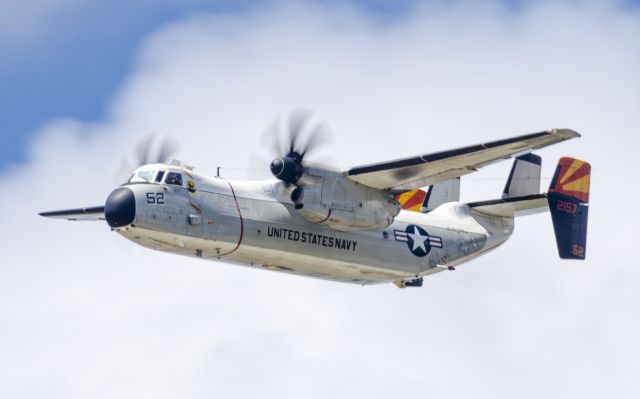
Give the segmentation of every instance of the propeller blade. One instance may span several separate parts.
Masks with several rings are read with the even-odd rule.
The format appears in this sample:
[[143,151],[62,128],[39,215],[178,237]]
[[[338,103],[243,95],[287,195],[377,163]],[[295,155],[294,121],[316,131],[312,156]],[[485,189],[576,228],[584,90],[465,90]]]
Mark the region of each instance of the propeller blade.
[[120,163],[114,178],[118,184],[129,177],[135,169],[146,164],[159,163],[163,163],[167,162],[168,158],[177,153],[180,148],[179,144],[176,139],[170,136],[161,137],[157,134],[153,133],[143,137],[134,147],[130,157],[124,157]]
[[289,120],[289,124],[288,128],[289,132],[289,154],[296,152],[300,153],[300,149],[298,145],[297,145],[301,137],[302,132],[310,120],[312,115],[312,111],[305,109],[299,109],[292,111]]
[[300,154],[302,158],[307,154],[316,150],[326,145],[331,141],[330,134],[330,130],[328,124],[323,121],[316,125],[314,129],[311,133],[303,149],[302,148]]
[[149,163],[148,161],[151,157],[151,146],[156,135],[157,134],[153,133],[142,138],[136,145],[134,149],[134,169],[142,165]]
[[173,156],[179,151],[180,147],[177,141],[172,137],[167,135],[161,143],[157,156],[151,163],[164,163],[168,161],[169,157]]
[[281,140],[280,128],[278,120],[274,120],[265,130],[259,142],[260,142],[262,148],[266,148],[269,152],[269,156],[277,156],[282,154],[286,151],[283,147]]

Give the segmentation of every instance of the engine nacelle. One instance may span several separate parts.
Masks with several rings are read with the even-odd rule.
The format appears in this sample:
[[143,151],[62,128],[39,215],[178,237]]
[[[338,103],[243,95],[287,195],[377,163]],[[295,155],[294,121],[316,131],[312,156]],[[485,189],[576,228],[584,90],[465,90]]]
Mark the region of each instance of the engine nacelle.
[[338,173],[322,176],[305,175],[297,188],[291,192],[291,199],[297,212],[306,219],[315,223],[323,224],[337,231],[352,231],[384,228],[390,225],[401,208],[393,196],[385,191],[361,185],[348,179],[344,175]]

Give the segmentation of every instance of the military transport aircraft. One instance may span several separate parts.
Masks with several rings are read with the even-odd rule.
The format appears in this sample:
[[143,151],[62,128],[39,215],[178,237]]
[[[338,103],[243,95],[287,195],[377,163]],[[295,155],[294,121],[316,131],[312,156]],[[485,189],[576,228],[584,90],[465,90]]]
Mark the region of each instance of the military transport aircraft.
[[[270,170],[276,179],[268,181],[235,181],[198,174],[190,167],[168,158],[170,148],[163,146],[153,159],[148,148],[130,178],[110,194],[102,206],[39,213],[43,216],[75,220],[106,220],[111,229],[137,244],[157,250],[330,280],[360,284],[394,282],[398,287],[421,286],[425,275],[451,269],[505,243],[513,232],[515,216],[550,211],[559,254],[564,259],[585,259],[590,171],[589,163],[568,157],[559,159],[548,193],[540,193],[541,158],[530,151],[581,136],[577,132],[567,129],[553,129],[475,145],[385,162],[359,166],[344,171],[306,161],[305,155],[317,146],[319,135],[307,112],[296,112],[286,121],[286,143],[276,143],[280,153],[270,164]],[[459,203],[460,177],[492,163],[515,157],[501,198],[486,201]]]

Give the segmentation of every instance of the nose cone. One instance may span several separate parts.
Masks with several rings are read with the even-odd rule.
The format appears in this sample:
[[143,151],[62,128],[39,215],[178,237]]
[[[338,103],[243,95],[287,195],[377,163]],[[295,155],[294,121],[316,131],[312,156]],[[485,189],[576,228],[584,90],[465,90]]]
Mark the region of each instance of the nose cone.
[[136,208],[135,207],[135,200],[134,193],[129,188],[121,187],[113,191],[106,200],[105,207],[105,218],[110,227],[115,228],[129,225],[134,221]]

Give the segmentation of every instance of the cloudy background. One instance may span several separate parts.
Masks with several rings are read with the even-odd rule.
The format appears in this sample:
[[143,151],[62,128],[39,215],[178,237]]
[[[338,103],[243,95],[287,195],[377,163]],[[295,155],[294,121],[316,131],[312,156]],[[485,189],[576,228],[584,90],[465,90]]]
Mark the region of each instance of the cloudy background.
[[[0,398],[276,397],[381,397],[415,395],[451,398],[482,397],[639,397],[640,331],[635,199],[639,195],[634,173],[640,122],[640,9],[635,1],[351,2],[134,2],[115,1],[110,7],[79,1],[10,1],[0,3],[0,125],[2,129],[0,277]],[[456,270],[426,278],[423,288],[400,290],[392,285],[364,287],[332,283],[158,253],[136,246],[110,231],[105,223],[75,223],[39,218],[38,211],[101,204],[112,189],[118,164],[141,137],[151,132],[174,135],[182,144],[180,158],[211,174],[219,165],[228,178],[264,177],[269,155],[261,147],[262,131],[278,115],[300,105],[312,108],[331,125],[334,139],[326,152],[342,168],[557,127],[570,127],[582,133],[584,138],[543,150],[543,176],[550,178],[557,158],[567,154],[591,161],[593,168],[588,260],[582,263],[558,260],[548,214],[518,219],[514,237],[500,249]],[[510,166],[505,162],[463,179],[463,201],[498,197]]]

